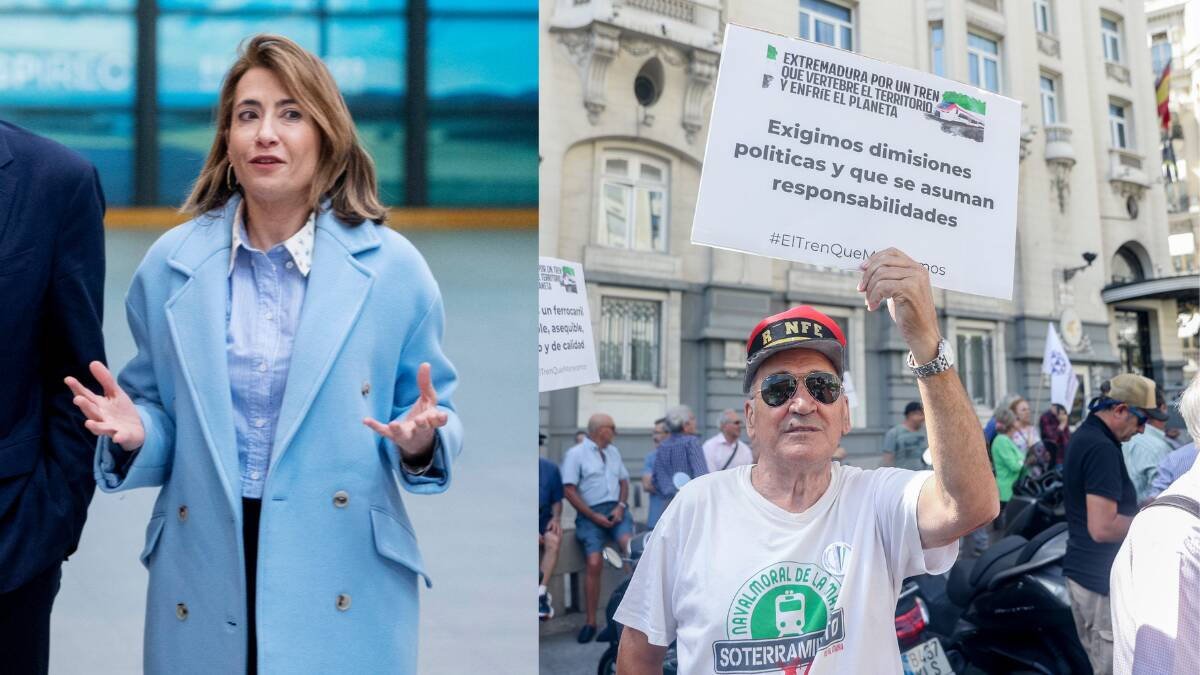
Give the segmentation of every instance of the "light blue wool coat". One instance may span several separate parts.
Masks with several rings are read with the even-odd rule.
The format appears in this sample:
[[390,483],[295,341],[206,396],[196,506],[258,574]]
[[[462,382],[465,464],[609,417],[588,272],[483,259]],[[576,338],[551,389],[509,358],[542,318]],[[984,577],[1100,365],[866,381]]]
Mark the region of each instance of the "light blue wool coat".
[[[418,576],[429,582],[400,492],[427,494],[445,491],[462,438],[461,424],[449,400],[457,382],[454,369],[441,350],[443,311],[439,290],[423,258],[403,236],[369,222],[349,228],[327,210],[317,218],[313,259],[264,492],[260,527],[257,607],[258,673],[415,673],[418,629]],[[135,402],[146,431],[145,443],[123,475],[115,473],[110,438],[100,437],[95,473],[100,488],[109,492],[162,485],[146,533],[142,562],[149,568],[144,654],[146,674],[244,673],[246,657],[246,603],[239,468],[226,355],[226,317],[231,229],[238,198],[224,207],[170,230],[153,245],[135,274],[125,305],[138,353],[119,375],[119,383]],[[440,408],[448,412],[449,422],[439,430],[434,466],[441,478],[413,477],[401,471],[396,447],[362,424],[363,418],[400,419],[419,396],[415,373],[423,360],[430,363]]]

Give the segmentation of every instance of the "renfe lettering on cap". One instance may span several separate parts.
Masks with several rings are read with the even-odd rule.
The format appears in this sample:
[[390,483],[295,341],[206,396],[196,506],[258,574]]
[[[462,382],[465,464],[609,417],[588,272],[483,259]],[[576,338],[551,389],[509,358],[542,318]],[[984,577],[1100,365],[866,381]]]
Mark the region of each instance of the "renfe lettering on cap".
[[[784,336],[795,335],[809,335],[810,331],[813,337],[823,338],[823,328],[820,324],[805,320],[796,320],[783,322]],[[765,346],[772,342],[773,338],[771,328],[762,333],[762,344]]]

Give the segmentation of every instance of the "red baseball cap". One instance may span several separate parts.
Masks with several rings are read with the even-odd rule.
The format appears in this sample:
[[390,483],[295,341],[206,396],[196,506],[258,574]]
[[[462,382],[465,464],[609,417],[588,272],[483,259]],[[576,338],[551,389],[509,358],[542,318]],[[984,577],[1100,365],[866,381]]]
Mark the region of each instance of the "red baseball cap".
[[747,341],[747,363],[743,389],[748,393],[758,367],[771,355],[780,351],[797,348],[812,349],[822,353],[831,361],[839,378],[843,375],[843,363],[846,340],[840,328],[831,318],[810,306],[801,305],[763,319],[752,330]]

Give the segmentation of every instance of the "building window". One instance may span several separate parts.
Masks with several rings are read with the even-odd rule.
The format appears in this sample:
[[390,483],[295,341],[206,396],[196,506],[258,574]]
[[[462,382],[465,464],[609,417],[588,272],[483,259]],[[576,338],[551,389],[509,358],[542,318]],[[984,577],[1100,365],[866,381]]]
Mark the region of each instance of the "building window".
[[1123,149],[1128,149],[1130,146],[1128,134],[1128,114],[1127,105],[1120,103],[1110,102],[1109,107],[1109,115],[1111,142],[1114,148]]
[[599,241],[602,245],[636,250],[665,252],[667,247],[668,168],[666,163],[631,152],[610,152],[605,155],[600,190],[601,219]]
[[1113,258],[1110,273],[1112,283],[1117,284],[1128,283],[1145,279],[1145,275],[1141,264],[1135,254],[1126,248],[1120,248]]
[[931,67],[933,74],[945,77],[944,52],[944,28],[942,22],[937,22],[930,25],[931,63]]
[[990,409],[994,404],[994,384],[993,361],[994,341],[992,331],[980,330],[967,330],[959,329],[957,333],[957,361],[959,365],[959,375],[968,394],[974,405]]
[[1167,65],[1171,62],[1172,56],[1172,49],[1166,33],[1157,33],[1152,38],[1151,51],[1153,72],[1156,76],[1162,72]]
[[1118,350],[1123,372],[1133,373],[1154,379],[1151,359],[1149,313],[1142,311],[1126,311],[1116,310],[1114,314]]
[[1060,119],[1058,105],[1058,85],[1056,81],[1053,77],[1044,74],[1040,76],[1040,91],[1043,116],[1043,123],[1048,126],[1058,124]]
[[1168,247],[1174,269],[1177,274],[1191,274],[1197,272],[1196,261],[1196,240],[1194,232],[1190,229],[1190,221],[1180,221],[1171,223],[1171,233],[1168,237]]
[[1104,50],[1104,54],[1106,61],[1116,63],[1122,63],[1122,50],[1121,27],[1117,20],[1112,19],[1105,17],[1101,17],[1102,35]]
[[847,7],[822,0],[800,0],[800,37],[847,50],[853,50],[853,22],[851,10]]
[[601,318],[598,345],[599,374],[602,379],[633,382],[642,382],[659,385],[661,330],[661,302],[606,296],[601,298]]
[[1050,0],[1033,0],[1033,6],[1036,30],[1041,33],[1052,34]]
[[970,84],[994,92],[1000,92],[1000,64],[999,43],[995,40],[981,36],[975,33],[968,33],[968,61]]

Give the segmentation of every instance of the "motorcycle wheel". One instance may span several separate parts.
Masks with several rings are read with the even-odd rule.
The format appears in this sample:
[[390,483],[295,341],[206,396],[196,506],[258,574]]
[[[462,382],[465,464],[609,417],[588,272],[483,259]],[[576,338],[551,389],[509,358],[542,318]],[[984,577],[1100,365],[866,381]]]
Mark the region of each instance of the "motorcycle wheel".
[[614,644],[606,650],[601,659],[598,665],[597,671],[597,675],[616,675],[616,661],[617,651]]

